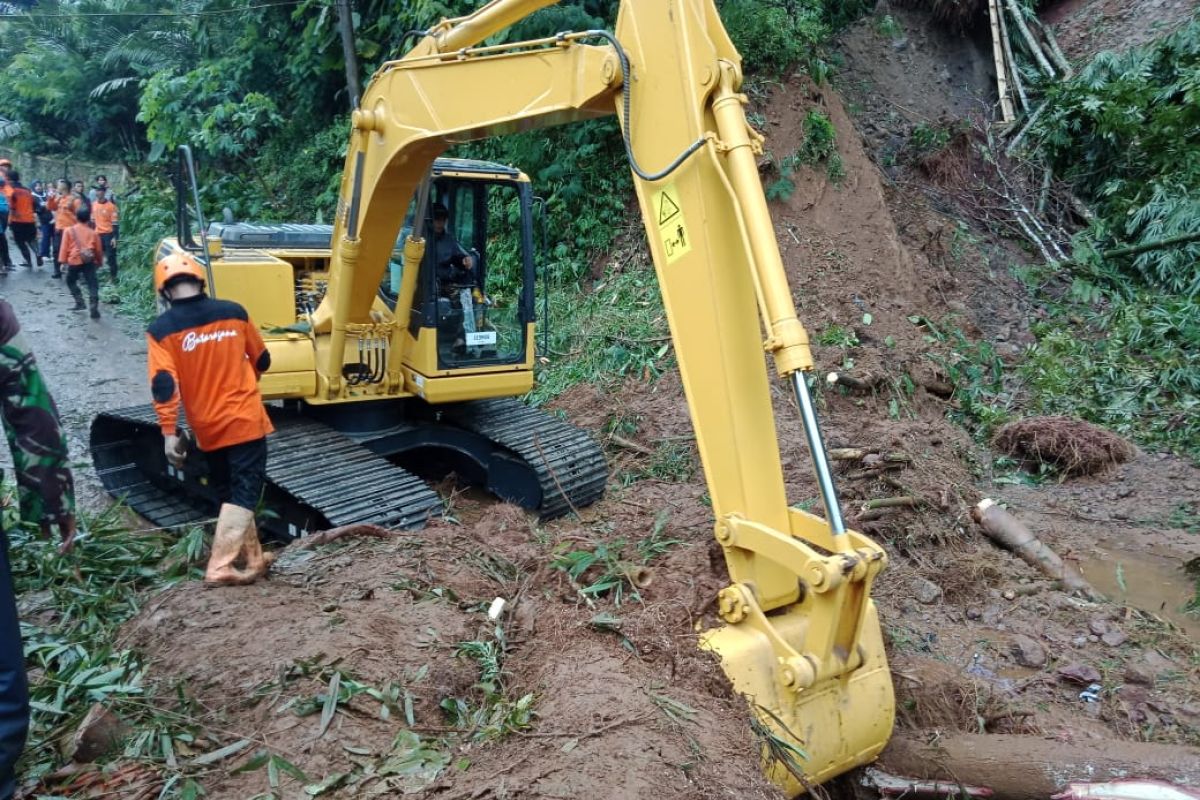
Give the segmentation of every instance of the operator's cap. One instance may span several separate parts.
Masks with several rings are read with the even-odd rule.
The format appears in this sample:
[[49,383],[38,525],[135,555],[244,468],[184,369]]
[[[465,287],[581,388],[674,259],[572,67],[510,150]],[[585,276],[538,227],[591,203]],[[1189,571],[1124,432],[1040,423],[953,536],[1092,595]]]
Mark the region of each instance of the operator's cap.
[[449,214],[446,206],[440,202],[436,202],[431,206],[432,219],[448,219]]
[[160,292],[180,280],[189,279],[198,281],[203,285],[205,281],[205,273],[201,264],[191,254],[180,252],[173,252],[159,261],[154,268],[154,287],[156,292]]

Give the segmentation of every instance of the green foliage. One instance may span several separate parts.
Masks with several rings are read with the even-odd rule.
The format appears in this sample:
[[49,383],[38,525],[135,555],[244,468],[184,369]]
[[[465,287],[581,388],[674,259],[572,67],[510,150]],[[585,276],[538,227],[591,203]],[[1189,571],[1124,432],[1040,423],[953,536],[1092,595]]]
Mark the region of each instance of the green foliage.
[[566,573],[578,592],[586,598],[591,599],[608,596],[618,608],[626,600],[640,601],[639,588],[640,568],[666,553],[671,548],[681,542],[664,535],[670,512],[659,512],[649,536],[631,545],[624,537],[598,542],[594,546],[575,548],[565,542],[557,547],[551,566]]
[[[1050,90],[1050,104],[1034,132],[1040,152],[1095,205],[1099,218],[1089,233],[1098,250],[1122,243],[1139,244],[1200,229],[1200,17],[1198,13],[1188,25],[1151,45],[1121,54],[1101,53],[1073,79]],[[1122,273],[1154,288],[1195,297],[1200,293],[1200,272],[1194,268],[1200,256],[1200,242],[1155,250],[1117,260]]]
[[820,58],[820,46],[829,36],[830,28],[825,15],[825,4],[816,0],[724,0],[718,3],[718,9],[729,35],[743,57],[745,71],[780,75],[798,65],[810,73],[819,81],[824,80],[829,68]]
[[800,146],[793,154],[785,157],[779,165],[780,178],[765,188],[765,194],[769,200],[788,199],[796,189],[792,177],[800,165],[814,166],[825,161],[827,178],[836,185],[845,177],[844,165],[836,149],[836,129],[828,115],[818,109],[811,109],[805,117],[804,128],[805,134]]
[[[951,418],[973,431],[980,438],[986,440],[997,427],[1011,418],[1011,397],[1005,386],[1006,369],[991,343],[986,341],[973,342],[959,329],[949,324],[939,325],[924,317],[910,316],[909,321],[926,329],[925,342],[939,348],[926,356],[941,368],[951,385],[955,386],[954,398],[955,403],[950,414]],[[910,393],[911,385],[904,387]]]
[[[1149,445],[1167,447],[1200,460],[1200,309],[1194,301],[1148,290],[1099,312],[1072,302],[1050,306],[1051,316],[1032,328],[1039,341],[1020,367],[1021,376],[1034,391],[1035,410],[1040,413],[1076,415]],[[1084,323],[1081,329],[1072,319]]]
[[942,150],[950,143],[951,131],[946,125],[930,125],[923,122],[914,127],[906,146],[918,156],[927,155]]
[[192,737],[189,726],[168,711],[155,709],[143,701],[143,668],[135,653],[114,646],[120,626],[140,609],[143,592],[197,575],[204,555],[203,534],[198,528],[179,538],[160,532],[131,534],[121,523],[122,509],[115,506],[100,516],[82,518],[81,533],[74,553],[58,556],[54,542],[41,538],[37,531],[6,519],[12,573],[17,595],[21,599],[26,660],[35,673],[30,686],[32,715],[29,739],[22,761],[22,775],[33,780],[59,766],[58,742],[73,731],[93,703],[101,701],[141,732],[154,732],[145,737],[145,746],[153,739],[153,751],[139,752],[141,737],[134,737],[127,748],[133,755],[162,760],[161,737]]
[[278,108],[271,98],[258,91],[247,91],[242,80],[230,70],[231,63],[220,61],[206,64],[181,75],[160,73],[146,80],[142,90],[138,120],[145,123],[147,135],[154,146],[151,152],[152,161],[164,152],[174,153],[180,145],[189,144],[217,158],[237,158],[260,145],[267,132],[283,121]]

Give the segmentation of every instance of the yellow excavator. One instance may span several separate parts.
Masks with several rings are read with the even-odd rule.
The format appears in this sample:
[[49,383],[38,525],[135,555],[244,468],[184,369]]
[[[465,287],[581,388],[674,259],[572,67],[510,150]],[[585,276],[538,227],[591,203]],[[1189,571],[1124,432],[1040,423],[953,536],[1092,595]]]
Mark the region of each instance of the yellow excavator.
[[[210,287],[246,305],[267,331],[273,366],[262,382],[263,397],[283,401],[278,415],[291,415],[273,444],[268,488],[311,517],[286,521],[301,527],[333,502],[383,507],[414,487],[382,491],[379,462],[392,451],[387,438],[422,437],[421,428],[440,427],[435,451],[460,431],[496,447],[474,468],[489,472],[492,457],[506,456],[512,472],[546,476],[541,494],[569,506],[599,495],[580,491],[597,464],[571,428],[530,435],[522,405],[502,398],[526,391],[533,344],[531,274],[519,265],[529,237],[527,179],[501,166],[438,159],[453,144],[617,113],[660,286],[731,583],[717,597],[722,624],[700,636],[760,722],[804,757],[776,760],[768,744],[759,755],[769,777],[793,796],[876,757],[893,730],[894,697],[871,587],[887,560],[882,547],[844,525],[806,377],[813,367],[807,334],[797,317],[756,165],[764,140],[745,120],[740,59],[711,0],[623,0],[614,32],[589,29],[526,42],[484,43],[553,0],[492,0],[471,15],[439,22],[404,56],[379,67],[355,112],[333,228],[324,247],[287,247],[281,238],[238,250],[236,239],[256,233],[229,229],[200,249],[212,255]],[[791,506],[786,498],[764,352],[794,391],[825,507],[824,519]],[[163,452],[145,409],[104,415],[93,428],[93,452],[111,490],[142,491],[151,481],[136,452]],[[460,236],[489,245],[488,213],[522,220],[520,242],[474,253],[483,274],[470,287],[443,289],[431,208],[444,207]],[[188,475],[166,475],[177,481],[203,481]],[[502,445],[506,434],[524,451]],[[191,246],[178,238],[162,248]]]

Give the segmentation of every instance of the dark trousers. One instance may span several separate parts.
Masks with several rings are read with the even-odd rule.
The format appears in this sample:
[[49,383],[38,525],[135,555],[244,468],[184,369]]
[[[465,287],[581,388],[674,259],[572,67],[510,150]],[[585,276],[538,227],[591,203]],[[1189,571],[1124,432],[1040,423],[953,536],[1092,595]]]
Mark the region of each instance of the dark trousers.
[[85,265],[68,265],[66,281],[68,289],[77,302],[82,303],[83,298],[78,283],[81,277],[85,280],[89,293],[89,298],[93,307],[98,304],[99,296],[99,287],[97,275],[97,265],[93,263]]
[[53,258],[50,252],[54,237],[54,229],[53,222],[39,223],[40,233],[40,238],[38,254],[42,258]]
[[115,237],[115,233],[102,233],[99,234],[105,254],[105,259],[111,275],[114,279],[117,277],[117,258],[116,249],[112,244]]
[[24,747],[29,724],[30,710],[25,664],[16,607],[14,585],[9,562],[7,537],[0,528],[0,800],[12,800],[16,787],[15,765]]
[[267,442],[266,437],[211,451],[205,451],[216,486],[223,501],[252,510],[256,508],[263,492],[267,459]]
[[6,233],[8,225],[8,220],[9,216],[7,212],[0,212],[0,262],[6,267],[12,267]]
[[61,250],[63,231],[55,228],[53,235],[52,242],[52,255],[54,267],[54,274],[57,275],[61,272],[61,265],[59,259],[59,255]]
[[35,259],[32,252],[36,243],[37,228],[35,222],[12,222],[10,226],[14,239],[27,267],[31,267]]

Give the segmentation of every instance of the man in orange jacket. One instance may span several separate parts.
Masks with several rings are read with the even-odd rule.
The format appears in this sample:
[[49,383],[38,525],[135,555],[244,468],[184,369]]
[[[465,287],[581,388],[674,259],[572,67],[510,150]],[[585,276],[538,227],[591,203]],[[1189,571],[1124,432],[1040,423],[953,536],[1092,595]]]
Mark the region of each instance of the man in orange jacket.
[[119,212],[116,204],[107,195],[107,185],[98,185],[94,190],[95,196],[91,204],[91,214],[95,229],[102,241],[111,278],[115,281],[117,277],[117,270],[116,249],[118,234]]
[[66,179],[60,179],[57,183],[56,192],[47,199],[47,206],[54,214],[54,233],[52,249],[52,253],[55,257],[52,278],[62,278],[61,263],[57,257],[61,249],[63,233],[77,223],[76,212],[80,205],[77,199],[71,195],[71,184]]
[[[14,170],[9,170],[7,184],[11,189],[9,200],[10,211],[9,226],[18,249],[25,261],[24,267],[31,270],[35,256],[33,252],[36,246],[37,222],[33,193],[21,183],[20,174]],[[37,263],[41,265],[41,257],[37,256]]]
[[88,287],[90,303],[90,315],[92,319],[99,319],[99,288],[97,276],[97,269],[104,257],[103,246],[99,236],[94,229],[89,226],[90,214],[87,208],[80,207],[75,213],[76,223],[62,233],[61,244],[58,256],[59,262],[67,268],[67,286],[74,299],[75,304],[72,310],[81,310],[85,308],[82,293],[78,285],[80,278],[84,279]]
[[244,308],[237,303],[209,298],[204,292],[205,281],[202,267],[190,254],[175,252],[159,261],[154,270],[154,288],[172,306],[147,328],[150,385],[168,461],[179,470],[184,468],[187,447],[178,430],[178,410],[181,399],[196,442],[222,486],[226,501],[221,506],[204,581],[216,585],[248,584],[265,574],[272,558],[262,551],[254,521],[254,511],[264,488],[267,454],[266,437],[273,429],[257,387],[258,376],[270,367],[270,353]]

